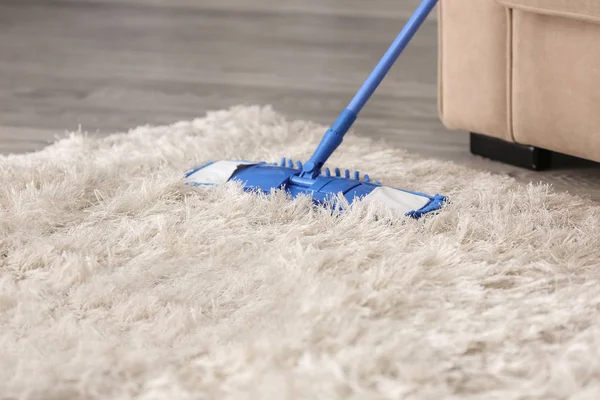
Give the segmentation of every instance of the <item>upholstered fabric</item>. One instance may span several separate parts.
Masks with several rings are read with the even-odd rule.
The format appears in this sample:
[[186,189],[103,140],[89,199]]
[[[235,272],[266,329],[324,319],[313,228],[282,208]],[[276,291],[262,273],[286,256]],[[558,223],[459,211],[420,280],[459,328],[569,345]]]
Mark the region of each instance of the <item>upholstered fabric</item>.
[[585,158],[600,162],[600,0],[447,0],[440,3],[440,114],[445,125],[451,129],[470,131]]
[[443,123],[450,129],[463,129],[485,133],[504,139],[509,139],[507,83],[508,52],[509,48],[507,31],[508,19],[506,10],[493,0],[451,0],[440,2],[439,8],[440,18],[440,53],[439,57],[440,69],[440,88],[439,105]]
[[529,144],[581,157],[600,161],[600,24],[593,24],[560,17],[554,17],[516,10],[513,13],[514,24],[513,111],[514,138],[517,142]]
[[523,11],[529,11],[549,15],[560,16],[577,20],[600,21],[600,1],[596,0],[496,0],[508,7],[522,10]]

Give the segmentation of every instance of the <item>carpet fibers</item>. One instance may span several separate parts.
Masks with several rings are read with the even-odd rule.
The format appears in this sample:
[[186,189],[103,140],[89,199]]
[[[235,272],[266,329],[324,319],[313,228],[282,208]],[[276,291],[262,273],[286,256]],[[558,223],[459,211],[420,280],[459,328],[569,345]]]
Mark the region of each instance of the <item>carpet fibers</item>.
[[262,198],[242,192],[234,185],[203,191],[182,185],[182,173],[207,160],[238,159],[277,161],[283,156],[306,160],[325,128],[305,121],[289,121],[268,107],[239,107],[211,113],[196,120],[163,127],[140,127],[128,133],[101,138],[75,133],[37,153],[0,157],[0,399],[534,399],[599,399],[600,391],[600,205],[540,185],[522,185],[512,179],[410,155],[377,142],[350,134],[330,165],[358,169],[391,186],[450,196],[451,202],[439,213],[420,220],[405,219],[396,223],[371,217],[373,210],[360,205],[339,218],[312,208],[306,198],[288,202],[280,192]]

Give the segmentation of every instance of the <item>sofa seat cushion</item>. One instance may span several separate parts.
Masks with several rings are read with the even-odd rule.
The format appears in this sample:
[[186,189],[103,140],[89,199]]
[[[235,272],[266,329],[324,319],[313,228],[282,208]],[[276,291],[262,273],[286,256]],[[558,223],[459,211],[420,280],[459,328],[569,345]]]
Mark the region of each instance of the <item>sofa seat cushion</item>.
[[560,16],[568,18],[593,22],[600,22],[600,0],[496,0],[505,6],[513,9],[517,9],[549,15]]
[[511,122],[513,137],[517,143],[527,144],[600,162],[600,51],[600,23],[590,17],[573,17],[575,12],[595,12],[600,16],[600,2],[577,0],[502,0],[507,3],[516,2],[530,6],[559,7],[570,12],[531,12],[532,8],[524,9],[520,7],[510,8],[512,14],[511,97]]

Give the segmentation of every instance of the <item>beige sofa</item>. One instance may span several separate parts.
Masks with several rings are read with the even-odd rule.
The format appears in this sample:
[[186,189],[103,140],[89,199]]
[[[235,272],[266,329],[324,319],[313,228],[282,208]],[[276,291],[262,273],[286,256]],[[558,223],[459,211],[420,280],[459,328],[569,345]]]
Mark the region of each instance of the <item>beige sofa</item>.
[[442,121],[448,129],[472,132],[472,152],[489,157],[537,169],[545,164],[538,158],[545,153],[543,149],[600,162],[600,0],[441,0],[439,6],[439,108]]

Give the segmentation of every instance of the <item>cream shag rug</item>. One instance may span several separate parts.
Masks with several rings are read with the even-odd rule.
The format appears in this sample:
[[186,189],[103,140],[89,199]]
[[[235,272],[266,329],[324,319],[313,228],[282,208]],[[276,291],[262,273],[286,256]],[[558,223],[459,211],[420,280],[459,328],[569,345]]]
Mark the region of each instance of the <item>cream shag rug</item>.
[[182,185],[182,175],[188,168],[211,159],[243,159],[277,161],[282,156],[307,159],[325,128],[305,121],[288,121],[268,107],[237,107],[166,127],[145,127],[100,139],[76,133],[35,154],[0,157],[0,399],[53,399],[600,399],[600,206],[540,185],[521,185],[513,180],[437,161],[421,159],[350,134],[331,164],[362,170],[392,186],[451,196],[452,201],[439,215],[396,223],[373,219],[360,206],[339,219],[313,209],[305,199],[289,202],[279,193],[265,199],[241,192],[235,185],[203,192]]

